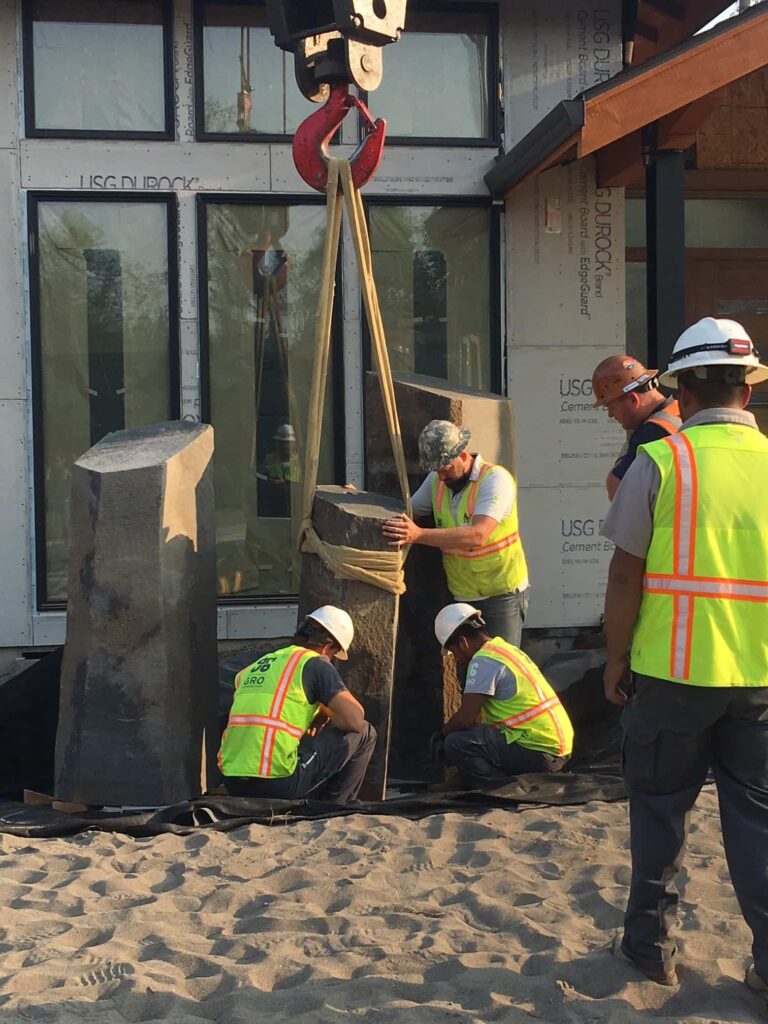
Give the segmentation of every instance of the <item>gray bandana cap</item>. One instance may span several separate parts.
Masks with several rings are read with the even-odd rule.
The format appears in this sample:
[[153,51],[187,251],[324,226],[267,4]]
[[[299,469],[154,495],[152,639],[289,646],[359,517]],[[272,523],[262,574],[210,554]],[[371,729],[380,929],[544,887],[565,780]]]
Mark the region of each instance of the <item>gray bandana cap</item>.
[[466,449],[471,437],[471,431],[466,427],[460,427],[446,420],[432,420],[423,429],[419,437],[418,445],[420,461],[422,468],[428,471],[436,471],[449,463]]

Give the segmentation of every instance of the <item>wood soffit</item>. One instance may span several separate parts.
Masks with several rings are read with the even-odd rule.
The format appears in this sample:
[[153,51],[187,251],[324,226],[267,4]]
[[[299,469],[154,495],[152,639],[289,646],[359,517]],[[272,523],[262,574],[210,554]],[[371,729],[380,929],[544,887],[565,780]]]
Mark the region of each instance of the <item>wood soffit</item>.
[[[574,100],[563,101],[489,171],[485,180],[494,198],[506,195],[533,177],[556,164],[597,154],[598,179],[601,186],[619,186],[636,182],[643,175],[643,128],[655,124],[656,149],[686,149],[695,142],[696,131],[722,100],[724,91],[730,84],[768,65],[768,1],[722,23],[706,33],[689,39],[672,50],[649,58],[581,94]],[[644,7],[653,8],[658,19],[685,15],[685,9],[696,7],[699,14],[706,4],[680,3],[664,0],[649,0],[638,5],[638,18]]]

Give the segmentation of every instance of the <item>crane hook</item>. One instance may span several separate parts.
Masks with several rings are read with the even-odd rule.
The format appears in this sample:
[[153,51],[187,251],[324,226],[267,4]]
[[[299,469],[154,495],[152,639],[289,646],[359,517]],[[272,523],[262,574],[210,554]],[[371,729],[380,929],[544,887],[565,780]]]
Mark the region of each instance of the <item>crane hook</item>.
[[359,98],[349,95],[349,83],[334,83],[331,87],[329,97],[322,107],[313,113],[300,124],[294,136],[293,145],[294,162],[301,177],[309,186],[321,192],[326,190],[328,179],[329,144],[351,108],[356,106],[363,115],[365,134],[349,160],[353,182],[357,188],[361,188],[374,176],[382,158],[386,132],[386,120],[381,118],[374,122],[365,104]]

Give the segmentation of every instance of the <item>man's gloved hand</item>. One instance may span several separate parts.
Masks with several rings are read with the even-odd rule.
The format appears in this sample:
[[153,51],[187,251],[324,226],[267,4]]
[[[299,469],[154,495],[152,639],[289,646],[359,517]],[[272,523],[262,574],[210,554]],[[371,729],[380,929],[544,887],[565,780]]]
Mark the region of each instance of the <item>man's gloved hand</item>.
[[429,743],[430,753],[432,760],[438,764],[446,765],[444,750],[444,736],[438,731],[431,736]]

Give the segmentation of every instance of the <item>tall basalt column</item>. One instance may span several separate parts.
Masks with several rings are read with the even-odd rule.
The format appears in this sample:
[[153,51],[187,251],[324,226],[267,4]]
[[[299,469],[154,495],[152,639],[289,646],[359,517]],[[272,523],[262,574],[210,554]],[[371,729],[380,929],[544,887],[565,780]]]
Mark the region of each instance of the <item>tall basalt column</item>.
[[77,460],[73,469],[71,507],[71,553],[66,642],[62,668],[59,724],[56,742],[55,791],[56,799],[93,805],[159,806],[196,797],[216,780],[215,758],[218,745],[215,550],[215,516],[212,472],[213,428],[181,421],[111,433]]
[[[336,663],[344,682],[365,708],[366,718],[378,732],[378,739],[360,795],[362,799],[381,799],[385,797],[392,710],[393,678],[399,607],[399,597],[385,590],[362,582],[336,578],[315,554],[303,554],[302,564],[299,621],[310,611],[327,603],[345,609],[353,619],[355,634],[348,661]],[[372,551],[388,549],[381,530],[383,522],[402,510],[402,502],[368,493],[351,493],[339,487],[319,487],[316,492],[313,508],[313,523],[318,536],[327,543]]]

